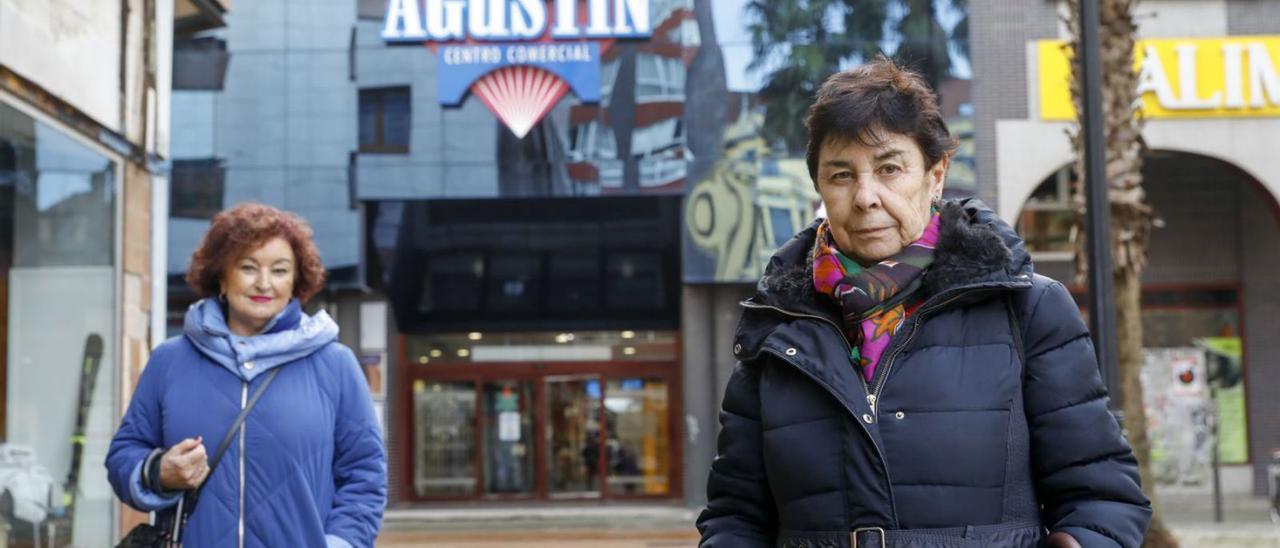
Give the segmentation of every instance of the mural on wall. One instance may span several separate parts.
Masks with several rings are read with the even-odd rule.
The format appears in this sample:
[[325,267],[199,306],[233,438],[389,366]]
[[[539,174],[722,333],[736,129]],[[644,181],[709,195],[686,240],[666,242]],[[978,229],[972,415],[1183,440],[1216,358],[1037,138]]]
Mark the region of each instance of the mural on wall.
[[424,44],[437,59],[436,101],[445,108],[458,108],[473,97],[490,110],[501,127],[493,142],[501,196],[593,196],[610,194],[682,193],[691,156],[685,142],[690,129],[682,125],[688,78],[702,39],[692,0],[631,0],[615,3],[581,0],[525,0],[518,3],[423,3],[419,0],[392,0],[387,3],[381,37],[388,44]]
[[[722,0],[707,3],[694,2],[701,45],[689,71],[685,115],[690,166],[687,179],[684,278],[687,283],[750,283],[758,279],[773,252],[812,220],[819,201],[803,161],[807,135],[803,120],[816,89],[831,74],[884,54],[922,73],[938,93],[942,115],[960,143],[947,180],[947,196],[973,195],[975,188],[967,2],[952,0],[913,1],[834,0],[829,2]],[[720,132],[720,143],[705,128],[713,126]],[[695,124],[697,119],[714,123]]]
[[806,163],[801,159],[775,158],[758,130],[765,116],[760,110],[749,108],[747,96],[741,96],[738,120],[726,129],[723,154],[708,176],[689,189],[685,204],[686,248],[686,281],[751,282],[757,280],[774,251],[812,221],[820,200],[809,179]]
[[1241,339],[1237,337],[1211,337],[1193,340],[1194,347],[1144,349],[1142,379],[1150,440],[1152,445],[1152,467],[1157,482],[1168,485],[1207,486],[1212,475],[1213,425],[1218,424],[1218,453],[1220,464],[1247,464],[1248,448],[1240,358]]

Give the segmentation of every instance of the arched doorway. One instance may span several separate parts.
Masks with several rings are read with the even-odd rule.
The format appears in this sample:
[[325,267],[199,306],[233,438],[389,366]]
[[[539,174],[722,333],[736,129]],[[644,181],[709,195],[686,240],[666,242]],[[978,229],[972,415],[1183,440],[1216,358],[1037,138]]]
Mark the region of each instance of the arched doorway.
[[[1144,157],[1144,187],[1163,225],[1153,231],[1149,249],[1149,265],[1143,276],[1144,380],[1153,447],[1153,470],[1161,484],[1189,492],[1211,487],[1210,451],[1206,439],[1208,411],[1220,415],[1224,490],[1264,494],[1269,451],[1280,444],[1280,426],[1265,418],[1280,415],[1280,404],[1264,393],[1280,381],[1280,341],[1268,334],[1280,309],[1280,226],[1280,207],[1261,181],[1230,162],[1200,154],[1154,149]],[[1040,181],[1015,219],[1039,272],[1071,286],[1079,302],[1084,303],[1085,289],[1075,282],[1071,238],[1072,213],[1070,199],[1071,166],[1067,164]],[[1213,385],[1217,400],[1209,398]]]

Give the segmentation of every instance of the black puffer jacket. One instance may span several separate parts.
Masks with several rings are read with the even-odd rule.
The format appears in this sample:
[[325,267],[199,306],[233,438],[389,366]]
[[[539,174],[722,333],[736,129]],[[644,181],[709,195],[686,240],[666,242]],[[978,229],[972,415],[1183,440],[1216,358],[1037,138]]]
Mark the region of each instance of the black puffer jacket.
[[814,291],[809,256],[815,233],[814,226],[796,236],[773,257],[754,297],[745,302],[734,349],[739,362],[724,395],[718,451],[708,482],[708,505],[697,521],[704,547],[849,547],[851,530],[883,527],[889,547],[1022,547],[1039,545],[1046,531],[1067,531],[1084,546],[1139,546],[1150,517],[1150,506],[1139,486],[1136,459],[1107,407],[1108,395],[1099,375],[1091,341],[1072,298],[1061,284],[1032,273],[1029,256],[1015,233],[979,201],[945,203],[935,262],[925,275],[926,301],[895,336],[869,384],[849,365],[849,345],[840,327],[838,310]]

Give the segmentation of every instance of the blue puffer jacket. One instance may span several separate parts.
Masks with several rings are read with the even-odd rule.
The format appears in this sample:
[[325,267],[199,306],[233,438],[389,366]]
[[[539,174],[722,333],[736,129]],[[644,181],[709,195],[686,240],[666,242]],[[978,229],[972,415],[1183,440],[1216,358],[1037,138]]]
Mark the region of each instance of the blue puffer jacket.
[[352,352],[337,342],[338,327],[324,312],[308,317],[294,300],[258,336],[240,337],[229,332],[221,306],[210,298],[194,304],[187,312],[183,336],[168,340],[154,351],[108,452],[106,463],[112,488],[122,501],[141,511],[172,510],[179,497],[150,491],[142,482],[142,466],[155,449],[168,448],[188,437],[201,436],[210,459],[243,405],[274,367],[281,371],[246,418],[242,434],[233,439],[223,459],[208,480],[183,536],[188,547],[373,546],[385,504],[386,469],[384,446],[364,377]]
[[[1016,234],[981,203],[966,200],[943,205],[940,243],[925,279],[926,301],[895,336],[869,384],[852,367],[836,307],[814,292],[809,258],[815,228],[800,233],[773,257],[754,297],[746,302],[733,350],[740,361],[724,393],[718,453],[708,481],[708,505],[697,521],[704,547],[850,547],[852,530],[882,527],[888,547],[1029,547],[1039,545],[1047,531],[1066,531],[1085,547],[1140,546],[1151,510],[1139,486],[1136,460],[1108,408],[1090,339],[1073,300],[1063,285],[1032,273],[1029,258]],[[880,547],[875,531],[862,537]]]

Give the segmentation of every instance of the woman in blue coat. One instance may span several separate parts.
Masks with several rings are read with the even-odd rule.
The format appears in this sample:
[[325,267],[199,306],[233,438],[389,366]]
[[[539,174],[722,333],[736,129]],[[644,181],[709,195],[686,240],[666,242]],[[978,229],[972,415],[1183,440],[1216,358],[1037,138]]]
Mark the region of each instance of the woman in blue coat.
[[724,393],[718,453],[707,484],[708,505],[697,521],[704,547],[930,547],[1139,547],[1150,517],[1150,505],[1140,489],[1135,458],[1111,413],[1088,334],[1072,297],[1061,284],[1035,274],[1023,244],[1011,228],[978,201],[944,202],[941,195],[954,142],[940,116],[935,96],[919,76],[881,59],[831,77],[820,89],[808,116],[808,165],[828,215],[784,245],[771,260],[753,298],[746,300],[733,351],[739,362]]
[[[352,351],[337,342],[338,327],[324,311],[309,317],[299,306],[323,287],[325,274],[307,224],[297,216],[260,204],[244,204],[218,214],[193,257],[186,281],[204,298],[187,309],[183,334],[156,347],[139,380],[132,401],[111,444],[106,461],[110,482],[118,498],[139,511],[173,512],[183,491],[205,485],[181,537],[185,546],[279,547],[284,546],[372,547],[385,505],[386,464],[383,442],[366,383]],[[253,408],[212,474],[208,462],[251,395],[276,368],[279,372]]]

